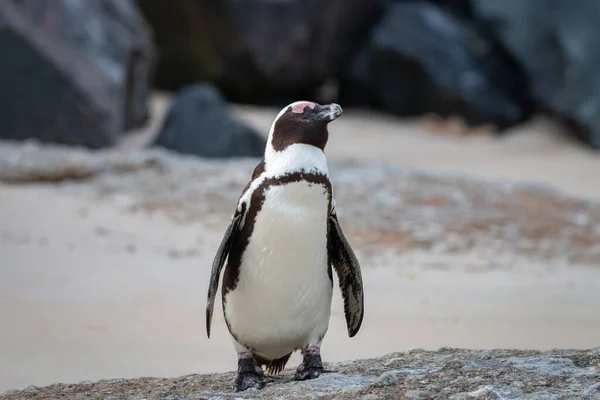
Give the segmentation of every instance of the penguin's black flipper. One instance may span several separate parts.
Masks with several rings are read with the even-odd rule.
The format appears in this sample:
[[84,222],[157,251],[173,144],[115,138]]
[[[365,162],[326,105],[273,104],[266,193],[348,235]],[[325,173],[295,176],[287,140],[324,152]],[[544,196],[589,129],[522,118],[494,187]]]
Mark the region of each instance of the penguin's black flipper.
[[218,289],[219,281],[223,267],[228,255],[235,236],[238,231],[240,222],[246,209],[245,205],[242,205],[242,209],[241,211],[236,208],[236,211],[231,222],[226,231],[213,261],[211,274],[209,283],[206,310],[206,324],[207,336],[210,338],[211,323],[214,306],[215,297]]
[[335,211],[329,214],[328,233],[328,249],[329,259],[338,276],[340,287],[344,301],[344,311],[349,337],[354,337],[359,330],[362,323],[364,311],[364,299],[362,277],[359,263],[340,226]]

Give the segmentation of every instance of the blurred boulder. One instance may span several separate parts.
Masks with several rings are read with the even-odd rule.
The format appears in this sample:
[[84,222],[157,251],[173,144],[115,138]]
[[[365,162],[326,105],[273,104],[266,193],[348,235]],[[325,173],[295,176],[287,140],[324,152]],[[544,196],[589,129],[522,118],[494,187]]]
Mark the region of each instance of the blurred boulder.
[[468,20],[428,2],[393,2],[388,4],[380,21],[373,30],[369,39],[353,61],[349,71],[343,79],[341,101],[348,105],[366,105],[384,109],[401,116],[414,116],[426,113],[436,113],[444,116],[461,115],[469,125],[493,124],[501,129],[525,120],[531,113],[526,87],[519,69],[508,60],[497,47],[484,36]]
[[461,17],[470,18],[472,15],[472,11],[471,0],[429,0],[441,7],[452,12]]
[[189,85],[178,92],[164,122],[162,129],[154,144],[182,153],[206,157],[262,157],[266,144],[266,140],[251,128],[229,115],[227,104],[222,97],[218,89],[209,83]]
[[546,110],[561,117],[578,128],[578,135],[593,148],[600,149],[600,46],[600,2],[596,0],[580,0],[573,2],[558,0],[507,0],[503,1],[491,0],[472,0],[473,12],[478,20],[489,27],[508,50],[513,54],[527,74],[529,82],[529,88],[536,103]]
[[380,0],[315,0],[293,1],[251,0],[182,0],[175,2],[160,0],[138,0],[139,6],[155,32],[156,42],[161,54],[157,72],[157,87],[168,90],[176,90],[185,85],[199,81],[215,82],[229,101],[270,104],[285,103],[305,97],[314,98],[312,94],[328,78],[336,76],[346,63],[357,44],[371,26],[379,9]]
[[66,0],[40,1],[36,0],[5,0],[0,3],[0,47],[3,51],[0,66],[0,138],[20,140],[37,137],[40,141],[97,148],[113,145],[122,132],[144,123],[148,117],[147,101],[151,82],[151,72],[154,55],[151,33],[133,1],[125,0],[72,1]]

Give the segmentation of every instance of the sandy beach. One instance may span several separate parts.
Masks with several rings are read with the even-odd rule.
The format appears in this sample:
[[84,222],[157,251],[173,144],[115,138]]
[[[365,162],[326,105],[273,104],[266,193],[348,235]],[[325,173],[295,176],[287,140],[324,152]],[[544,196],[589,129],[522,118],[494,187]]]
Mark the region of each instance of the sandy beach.
[[[162,213],[130,212],[130,198],[124,195],[98,196],[98,184],[60,183],[0,184],[0,391],[34,385],[120,377],[165,376],[235,370],[236,357],[223,320],[220,305],[216,305],[211,340],[206,338],[204,320],[207,281],[213,256],[225,227],[227,211],[219,210],[188,221],[178,221]],[[482,267],[474,252],[432,255],[420,249],[399,254],[369,256],[361,246],[367,308],[362,330],[353,340],[347,337],[339,292],[335,294],[331,324],[322,349],[325,361],[373,357],[408,348],[436,349],[443,346],[477,348],[587,348],[599,346],[600,318],[600,267],[584,262],[519,256],[505,268]],[[490,181],[510,181],[547,185],[572,198],[600,202],[600,156],[569,139],[557,123],[540,117],[497,138],[483,131],[466,134],[446,123],[442,126],[423,119],[408,121],[361,110],[346,110],[345,116],[331,126],[327,154],[332,162],[386,163],[420,169],[442,175],[457,175]],[[170,101],[166,95],[156,95],[153,104],[153,119],[147,128],[126,138],[120,148],[139,148],[150,141],[161,122]],[[237,105],[233,112],[266,134],[277,110]],[[600,220],[594,215],[583,222],[598,236],[584,247],[594,252],[600,240]],[[251,162],[236,168],[239,184],[226,189],[238,194],[251,171]],[[300,362],[296,353],[289,366]],[[155,190],[169,192],[166,186]]]
[[[330,126],[330,138],[326,149],[329,160],[354,160],[364,162],[386,162],[415,167],[438,172],[463,174],[484,179],[538,183],[552,186],[578,197],[590,199],[600,199],[600,186],[594,176],[600,169],[600,155],[573,139],[566,128],[550,117],[538,116],[523,124],[512,128],[498,137],[485,128],[467,129],[457,120],[438,121],[434,118],[403,119],[379,112],[346,108],[344,117]],[[154,95],[151,105],[152,118],[145,128],[135,130],[121,142],[123,148],[136,148],[148,144],[157,133],[172,101],[173,96],[160,92]],[[232,105],[231,110],[237,117],[254,127],[266,137],[278,109],[243,105]]]

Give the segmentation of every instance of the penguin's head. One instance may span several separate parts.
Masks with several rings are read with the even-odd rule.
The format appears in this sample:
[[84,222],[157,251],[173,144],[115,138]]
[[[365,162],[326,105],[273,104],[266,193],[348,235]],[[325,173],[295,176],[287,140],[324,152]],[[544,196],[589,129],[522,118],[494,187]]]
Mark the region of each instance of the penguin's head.
[[314,146],[324,150],[326,144],[328,140],[328,132],[327,125],[341,115],[343,111],[341,107],[335,103],[324,105],[308,101],[298,101],[288,105],[281,110],[273,122],[269,136],[269,143],[274,151],[278,152],[284,150],[289,146],[295,144],[304,144]]

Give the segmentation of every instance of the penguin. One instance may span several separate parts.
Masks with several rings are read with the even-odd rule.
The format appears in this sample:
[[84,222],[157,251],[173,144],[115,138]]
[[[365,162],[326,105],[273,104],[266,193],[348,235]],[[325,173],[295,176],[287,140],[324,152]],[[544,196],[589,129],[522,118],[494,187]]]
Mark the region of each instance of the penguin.
[[233,390],[237,392],[253,387],[261,390],[266,384],[264,365],[268,374],[276,375],[282,372],[294,351],[302,351],[302,362],[295,371],[294,380],[313,379],[328,371],[324,369],[321,356],[321,344],[329,326],[334,281],[332,270],[336,272],[343,299],[345,319],[349,337],[354,337],[361,327],[364,311],[363,286],[359,262],[343,232],[337,217],[336,206],[324,151],[329,137],[328,124],[342,115],[342,108],[336,103],[324,105],[308,101],[298,101],[283,107],[272,123],[263,156],[253,171],[251,179],[242,191],[230,223],[226,229],[213,261],[208,290],[206,313],[206,331],[209,339],[215,299],[222,273],[221,298],[225,320],[239,362]]

